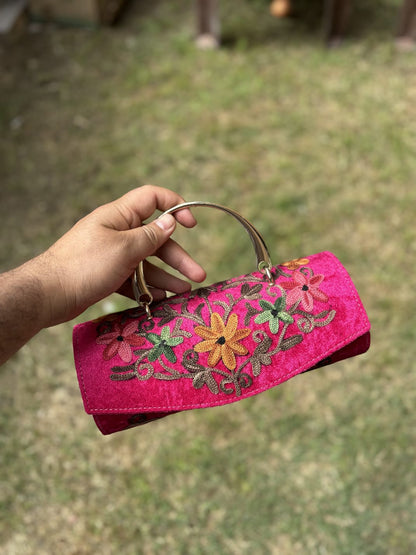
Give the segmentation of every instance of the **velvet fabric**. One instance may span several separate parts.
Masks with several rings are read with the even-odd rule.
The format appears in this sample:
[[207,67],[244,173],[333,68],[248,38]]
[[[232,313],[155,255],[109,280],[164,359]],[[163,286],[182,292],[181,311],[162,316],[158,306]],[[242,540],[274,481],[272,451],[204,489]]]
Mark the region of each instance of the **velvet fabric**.
[[73,335],[74,357],[81,392],[86,412],[92,415],[102,433],[107,434],[149,422],[175,412],[216,406],[234,402],[270,389],[303,372],[365,352],[370,346],[370,324],[362,303],[347,271],[332,253],[324,252],[309,257],[295,260],[273,268],[274,282],[270,284],[261,272],[257,272],[198,289],[184,295],[171,297],[153,306],[150,321],[142,310],[134,308],[75,326]]

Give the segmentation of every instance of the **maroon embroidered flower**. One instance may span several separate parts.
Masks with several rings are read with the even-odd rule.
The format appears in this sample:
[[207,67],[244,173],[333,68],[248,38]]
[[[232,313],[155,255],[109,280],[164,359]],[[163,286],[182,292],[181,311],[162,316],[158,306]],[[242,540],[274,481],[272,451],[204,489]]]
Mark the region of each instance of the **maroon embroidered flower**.
[[141,347],[145,342],[145,338],[136,335],[137,327],[137,321],[132,321],[123,328],[117,323],[115,324],[112,332],[106,333],[98,337],[96,341],[99,344],[103,344],[107,345],[103,353],[103,357],[105,360],[109,360],[118,354],[124,362],[130,362],[133,354],[132,347]]
[[309,277],[300,271],[295,271],[291,280],[280,284],[284,289],[288,291],[287,298],[287,302],[289,306],[292,305],[298,301],[300,301],[306,311],[310,312],[313,308],[314,299],[315,299],[321,302],[327,302],[328,298],[326,294],[319,289],[319,286],[324,279],[324,276],[319,274]]

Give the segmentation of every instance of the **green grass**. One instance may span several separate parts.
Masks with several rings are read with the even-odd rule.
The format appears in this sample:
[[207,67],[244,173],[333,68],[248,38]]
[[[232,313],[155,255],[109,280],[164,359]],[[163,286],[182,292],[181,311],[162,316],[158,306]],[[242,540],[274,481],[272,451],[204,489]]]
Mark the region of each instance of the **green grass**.
[[[300,377],[264,394],[223,408],[184,413],[110,437],[102,437],[83,410],[72,358],[71,323],[45,330],[2,368],[0,375],[0,415],[1,435],[0,546],[5,554],[212,554],[408,554],[416,551],[416,413],[414,275],[415,253],[416,97],[415,53],[398,54],[392,39],[399,1],[363,2],[354,10],[349,37],[340,50],[324,50],[318,20],[276,21],[269,16],[267,1],[221,2],[224,48],[214,52],[198,52],[192,43],[193,15],[187,2],[155,2],[142,14],[140,3],[133,4],[117,27],[95,31],[53,28],[1,39],[0,111],[1,203],[0,270],[5,270],[40,252],[90,209],[148,181],[175,189],[188,199],[204,199],[229,205],[250,219],[264,235],[275,263],[329,249],[339,256],[351,273],[373,322],[373,344],[368,354]],[[248,238],[224,214],[198,210],[199,227],[177,233],[180,240],[207,267],[208,283],[253,269],[254,259]],[[79,321],[126,306],[126,302],[114,297],[88,310]]]

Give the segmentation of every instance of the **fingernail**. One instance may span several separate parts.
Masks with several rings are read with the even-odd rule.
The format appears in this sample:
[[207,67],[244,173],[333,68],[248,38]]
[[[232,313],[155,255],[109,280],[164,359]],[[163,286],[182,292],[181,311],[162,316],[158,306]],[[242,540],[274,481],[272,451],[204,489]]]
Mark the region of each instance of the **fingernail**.
[[175,223],[175,219],[171,214],[167,214],[160,217],[156,220],[156,225],[165,231],[167,231],[174,227]]

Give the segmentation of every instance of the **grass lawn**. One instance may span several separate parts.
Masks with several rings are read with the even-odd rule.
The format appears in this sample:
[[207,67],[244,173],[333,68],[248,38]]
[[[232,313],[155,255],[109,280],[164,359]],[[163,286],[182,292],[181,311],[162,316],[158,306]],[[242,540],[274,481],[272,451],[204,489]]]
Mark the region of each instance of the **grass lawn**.
[[[84,214],[133,187],[150,182],[175,189],[189,200],[203,199],[229,205],[251,220],[263,234],[275,263],[331,249],[349,269],[372,321],[372,346],[368,354],[300,376],[269,392],[226,407],[184,413],[135,429],[104,438],[83,410],[72,357],[71,334],[73,322],[43,331],[0,370],[0,551],[6,555],[173,554],[326,554],[405,555],[416,552],[416,314],[415,307],[416,203],[416,52],[397,53],[392,40],[400,0],[364,1],[353,12],[349,37],[340,49],[324,50],[317,24],[270,18],[266,0],[221,1],[224,48],[210,52],[197,51],[192,43],[193,15],[188,1],[155,1],[144,11],[142,2],[132,2],[116,28],[95,30],[47,27],[0,40],[0,271],[5,270],[40,252]],[[198,210],[199,227],[177,235],[208,271],[207,283],[251,271],[255,262],[248,239],[236,223],[220,213]],[[115,295],[88,310],[77,322],[129,306]]]

